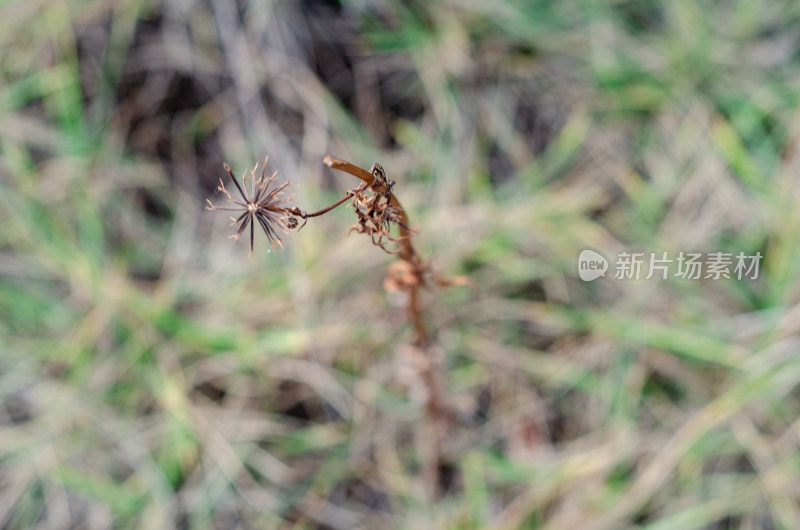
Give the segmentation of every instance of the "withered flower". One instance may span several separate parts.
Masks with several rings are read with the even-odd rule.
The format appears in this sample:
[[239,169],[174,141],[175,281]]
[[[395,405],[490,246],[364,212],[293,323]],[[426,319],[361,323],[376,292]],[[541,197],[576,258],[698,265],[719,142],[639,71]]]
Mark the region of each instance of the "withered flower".
[[265,174],[267,160],[265,157],[261,175],[257,180],[255,176],[258,164],[250,171],[251,189],[249,196],[246,191],[247,173],[243,174],[241,186],[227,163],[222,166],[229,173],[241,197],[241,201],[234,199],[225,187],[221,179],[217,189],[228,197],[228,202],[232,203],[237,207],[222,207],[215,205],[207,199],[208,204],[207,209],[214,210],[241,212],[237,218],[231,217],[234,225],[238,225],[238,229],[235,235],[231,236],[236,241],[250,225],[250,245],[252,253],[254,244],[254,227],[257,222],[261,227],[270,242],[271,247],[275,248],[275,243],[282,247],[283,243],[278,233],[278,229],[284,231],[296,227],[298,223],[295,217],[299,211],[290,205],[291,197],[283,197],[284,189],[289,185],[288,181],[270,189],[270,185],[276,180],[277,171],[267,178]]
[[[398,254],[400,250],[391,250],[386,247],[386,241],[397,242],[408,238],[414,232],[403,223],[402,209],[393,201],[391,192],[394,182],[388,179],[382,167],[376,163],[370,171],[374,179],[370,186],[363,185],[349,192],[353,197],[352,206],[358,217],[358,223],[353,225],[350,231],[369,235],[373,244],[379,247],[389,254]],[[408,235],[399,237],[391,237],[391,224],[401,225]]]

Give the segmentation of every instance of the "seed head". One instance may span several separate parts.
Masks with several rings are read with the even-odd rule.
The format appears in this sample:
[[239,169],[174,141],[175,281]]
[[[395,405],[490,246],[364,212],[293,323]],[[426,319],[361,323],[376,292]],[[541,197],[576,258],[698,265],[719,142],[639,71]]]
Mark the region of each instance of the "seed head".
[[218,188],[234,206],[228,207],[217,206],[207,199],[207,210],[214,210],[239,212],[238,217],[231,217],[233,224],[238,226],[237,233],[230,237],[237,241],[249,225],[250,229],[250,245],[252,254],[254,246],[254,227],[257,222],[266,235],[272,248],[277,244],[282,247],[282,241],[278,233],[278,229],[284,232],[297,226],[297,222],[291,210],[298,210],[290,204],[292,197],[283,197],[284,189],[289,185],[288,181],[270,188],[276,178],[277,171],[267,178],[265,173],[267,158],[264,159],[261,175],[257,180],[255,176],[258,167],[258,163],[250,172],[251,188],[249,195],[246,191],[247,187],[247,171],[242,175],[242,184],[240,185],[228,164],[224,163],[223,166],[235,184],[241,200],[235,199],[225,187],[221,178]]

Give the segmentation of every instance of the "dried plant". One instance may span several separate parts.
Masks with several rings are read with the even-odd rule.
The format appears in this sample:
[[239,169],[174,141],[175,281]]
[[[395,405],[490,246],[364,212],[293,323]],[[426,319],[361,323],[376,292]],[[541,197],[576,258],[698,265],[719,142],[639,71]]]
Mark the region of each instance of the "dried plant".
[[261,176],[255,179],[258,164],[250,171],[251,187],[250,195],[245,191],[247,187],[246,177],[248,173],[242,175],[242,186],[236,179],[229,165],[224,164],[224,168],[229,174],[237,189],[242,200],[235,200],[225,186],[221,179],[217,189],[224,194],[235,207],[223,207],[217,206],[207,199],[207,209],[214,210],[241,212],[237,218],[231,217],[234,225],[238,225],[238,231],[232,237],[237,241],[246,228],[250,226],[250,247],[252,253],[254,246],[254,229],[256,222],[260,225],[274,249],[275,243],[282,246],[282,241],[278,233],[279,229],[283,231],[296,227],[298,223],[291,209],[286,206],[292,198],[283,196],[284,189],[289,185],[288,181],[270,189],[270,185],[276,180],[277,171],[267,178],[266,173],[267,158],[264,159]]
[[[416,335],[410,351],[414,359],[413,364],[418,367],[417,376],[425,388],[425,402],[430,431],[428,438],[430,444],[423,472],[431,495],[436,495],[439,482],[439,471],[442,464],[441,446],[451,420],[450,411],[446,405],[440,366],[424,323],[420,291],[429,284],[428,277],[432,277],[436,285],[474,285],[469,279],[462,277],[447,279],[434,274],[430,265],[422,260],[412,244],[412,236],[416,233],[410,229],[406,213],[393,191],[396,182],[389,180],[381,165],[375,163],[369,172],[356,165],[328,156],[322,160],[328,167],[351,174],[362,181],[358,187],[350,190],[338,201],[314,213],[307,213],[291,203],[291,197],[282,196],[289,181],[269,189],[277,175],[265,178],[266,158],[259,179],[254,178],[258,165],[250,171],[251,193],[246,194],[246,172],[239,185],[228,164],[223,165],[239,191],[242,201],[235,200],[221,181],[218,189],[237,207],[219,207],[208,201],[208,209],[241,212],[237,218],[231,217],[238,229],[232,237],[237,240],[249,224],[251,253],[253,249],[255,221],[260,224],[272,246],[283,243],[277,232],[304,226],[309,218],[322,215],[350,200],[358,219],[349,231],[368,235],[373,245],[399,258],[389,267],[384,283],[386,290],[405,292],[407,299],[407,315]],[[394,227],[398,235],[391,235]],[[301,226],[298,219],[304,220]]]
[[402,222],[401,216],[402,208],[391,201],[391,190],[395,181],[389,181],[382,167],[376,162],[370,172],[375,179],[369,189],[374,193],[367,193],[367,185],[365,181],[358,190],[351,190],[353,194],[352,206],[358,217],[358,223],[352,226],[350,231],[369,235],[373,244],[379,247],[389,254],[396,254],[400,251],[387,249],[385,240],[395,242],[400,239],[391,236],[391,224],[396,224],[411,233],[413,232]]

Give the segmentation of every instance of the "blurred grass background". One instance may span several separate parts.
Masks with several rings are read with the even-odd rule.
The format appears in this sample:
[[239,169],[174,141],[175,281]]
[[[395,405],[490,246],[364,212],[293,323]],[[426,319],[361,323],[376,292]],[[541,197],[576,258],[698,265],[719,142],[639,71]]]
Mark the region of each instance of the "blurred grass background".
[[[797,354],[800,325],[800,52],[800,3],[751,0],[688,2],[499,0],[495,2],[305,1],[292,2],[7,0],[0,5],[0,519],[3,528],[295,528],[800,529],[800,361]],[[250,257],[245,244],[230,244],[226,217],[202,210],[227,160],[238,175],[268,153],[271,169],[291,178],[299,205],[311,212],[355,184],[320,164],[326,152],[365,167],[381,161],[411,215],[418,247],[444,274],[467,274],[479,284],[481,298],[464,289],[432,290],[426,298],[428,320],[444,357],[448,397],[460,420],[446,435],[443,494],[432,503],[420,487],[419,383],[407,376],[407,324],[380,286],[390,258],[347,230],[353,213],[339,209],[288,237],[285,251],[269,253],[263,236]],[[611,276],[586,284],[576,278],[576,257],[586,247],[613,257],[620,250],[761,252],[764,257],[757,281],[615,281]]]

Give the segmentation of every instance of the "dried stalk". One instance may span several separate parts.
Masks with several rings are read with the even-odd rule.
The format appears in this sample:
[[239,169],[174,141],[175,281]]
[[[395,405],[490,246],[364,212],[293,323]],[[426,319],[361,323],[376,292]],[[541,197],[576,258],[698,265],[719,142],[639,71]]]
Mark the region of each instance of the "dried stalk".
[[343,160],[326,155],[323,161],[330,168],[346,172],[362,180],[369,188],[378,193],[389,193],[389,203],[398,209],[400,220],[398,226],[401,237],[397,239],[400,245],[399,259],[408,264],[407,268],[412,276],[405,283],[405,290],[408,296],[407,313],[416,335],[415,345],[418,354],[426,357],[416,364],[420,367],[419,376],[426,389],[426,410],[431,436],[423,471],[427,488],[430,496],[435,497],[438,493],[440,482],[440,470],[443,464],[442,445],[450,420],[450,415],[445,403],[441,369],[438,359],[433,358],[433,352],[423,318],[420,290],[424,285],[424,274],[427,270],[415,249],[413,244],[407,215],[400,202],[390,190],[376,188],[376,178],[374,174]]
[[[270,188],[276,176],[265,175],[266,158],[260,178],[256,178],[257,165],[250,171],[251,187],[247,193],[247,173],[243,174],[241,186],[226,163],[224,167],[233,180],[240,197],[235,199],[220,180],[218,190],[224,194],[232,206],[220,207],[208,201],[208,209],[239,212],[238,218],[231,218],[238,229],[233,238],[238,239],[249,225],[251,253],[253,248],[255,224],[259,224],[273,247],[282,243],[277,230],[285,231],[298,227],[300,218],[303,227],[309,218],[320,216],[351,199],[359,221],[351,230],[370,235],[373,244],[398,257],[399,261],[391,266],[387,275],[386,285],[407,293],[407,314],[415,335],[413,349],[418,376],[426,391],[425,407],[427,420],[424,427],[431,432],[420,435],[428,444],[424,452],[423,477],[430,496],[435,498],[440,488],[440,470],[443,464],[442,446],[450,421],[450,416],[446,403],[440,364],[424,323],[420,289],[426,286],[426,276],[431,272],[430,267],[421,260],[413,245],[407,214],[392,190],[394,182],[389,180],[380,165],[375,164],[369,172],[348,162],[327,155],[322,161],[330,168],[348,173],[361,180],[362,184],[331,205],[313,213],[308,213],[290,204],[291,197],[283,197],[283,191],[289,182]],[[433,276],[438,285],[466,284],[470,281],[461,278],[447,280]],[[398,250],[390,250],[385,247],[385,240],[397,243]],[[399,237],[391,237],[391,225],[398,226]]]
[[[328,167],[348,173],[362,180],[371,189],[376,192],[389,192],[389,203],[398,209],[400,218],[398,225],[401,237],[397,239],[400,245],[400,253],[398,257],[411,265],[415,274],[421,278],[424,268],[418,254],[414,248],[407,215],[400,202],[390,190],[374,189],[376,179],[372,173],[365,170],[346,161],[326,155],[323,161]],[[420,281],[408,288],[408,313],[416,334],[416,344],[422,348],[426,347],[429,339],[423,320],[420,302],[419,289],[423,283]]]

